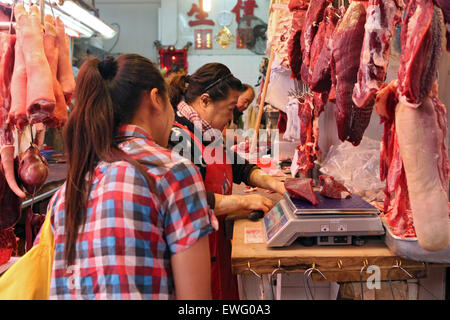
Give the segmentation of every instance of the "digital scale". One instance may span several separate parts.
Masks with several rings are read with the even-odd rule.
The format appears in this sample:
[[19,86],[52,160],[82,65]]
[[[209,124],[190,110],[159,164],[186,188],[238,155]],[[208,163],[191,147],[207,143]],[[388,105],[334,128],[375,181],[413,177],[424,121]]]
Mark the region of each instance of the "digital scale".
[[319,204],[315,206],[306,200],[291,198],[286,192],[283,198],[263,219],[266,242],[268,247],[283,247],[291,245],[298,238],[303,245],[363,245],[367,237],[379,236],[385,234],[381,219],[379,217],[379,210],[365,201],[361,197],[354,195],[347,199],[333,199],[324,197],[317,192],[315,192]]

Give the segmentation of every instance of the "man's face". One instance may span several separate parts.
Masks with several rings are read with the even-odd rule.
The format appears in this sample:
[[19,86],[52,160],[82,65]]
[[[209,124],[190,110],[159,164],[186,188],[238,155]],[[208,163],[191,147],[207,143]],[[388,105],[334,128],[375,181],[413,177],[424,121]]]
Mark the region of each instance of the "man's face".
[[249,89],[248,89],[239,96],[237,105],[236,106],[240,112],[241,112],[245,111],[254,99],[255,97],[253,90],[251,88]]

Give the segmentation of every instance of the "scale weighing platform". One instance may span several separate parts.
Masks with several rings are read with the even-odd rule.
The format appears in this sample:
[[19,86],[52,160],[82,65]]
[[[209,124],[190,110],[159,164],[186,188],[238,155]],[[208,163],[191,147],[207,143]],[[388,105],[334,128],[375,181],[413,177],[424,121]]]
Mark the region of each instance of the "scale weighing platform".
[[317,192],[315,192],[319,204],[315,206],[305,200],[292,198],[286,193],[283,198],[263,219],[267,247],[285,247],[290,245],[299,238],[303,245],[363,245],[367,237],[379,236],[385,234],[379,214],[379,210],[365,201],[361,197],[354,195],[347,199],[333,199],[324,197]]

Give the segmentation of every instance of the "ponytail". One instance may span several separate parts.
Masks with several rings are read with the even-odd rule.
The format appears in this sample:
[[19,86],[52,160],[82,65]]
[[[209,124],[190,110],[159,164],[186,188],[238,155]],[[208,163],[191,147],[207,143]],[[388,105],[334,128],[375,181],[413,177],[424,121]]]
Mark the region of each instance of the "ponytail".
[[75,107],[72,112],[64,129],[64,141],[68,155],[68,170],[65,194],[65,228],[66,232],[65,247],[65,256],[68,266],[74,264],[75,256],[75,249],[79,226],[84,224],[86,207],[91,184],[85,181],[87,174],[91,178],[99,158],[103,155],[111,153],[113,142],[113,131],[114,115],[112,103],[107,84],[101,75],[98,67],[99,59],[92,59],[83,64],[79,72],[75,91],[76,105],[81,107]]
[[189,76],[185,75],[173,74],[168,78],[167,82],[169,87],[169,93],[170,101],[175,111],[178,105],[184,98],[187,88],[189,80]]

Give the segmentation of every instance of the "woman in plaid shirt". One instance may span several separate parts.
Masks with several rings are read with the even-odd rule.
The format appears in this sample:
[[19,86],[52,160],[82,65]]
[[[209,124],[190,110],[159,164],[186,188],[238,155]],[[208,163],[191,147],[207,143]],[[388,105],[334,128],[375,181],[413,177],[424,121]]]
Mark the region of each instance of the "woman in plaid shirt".
[[159,71],[150,60],[138,55],[129,54],[120,56],[117,60],[110,57],[101,62],[95,58],[85,62],[78,74],[75,95],[76,104],[64,130],[64,140],[68,157],[68,172],[66,184],[56,193],[50,203],[55,242],[55,255],[50,292],[50,299],[207,299],[211,297],[210,282],[210,255],[207,235],[217,230],[217,220],[208,206],[202,178],[197,169],[191,162],[165,149],[167,144],[174,117],[165,82]]

